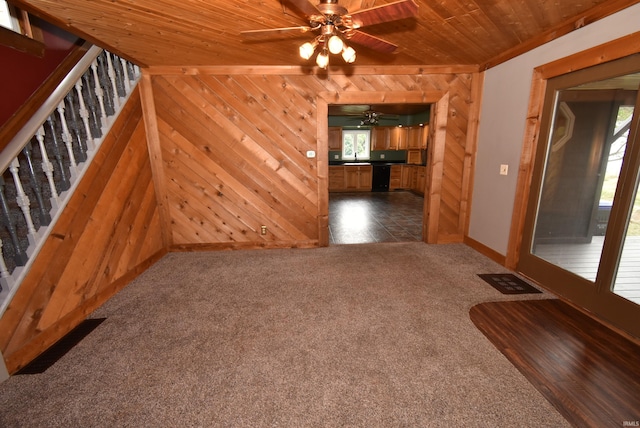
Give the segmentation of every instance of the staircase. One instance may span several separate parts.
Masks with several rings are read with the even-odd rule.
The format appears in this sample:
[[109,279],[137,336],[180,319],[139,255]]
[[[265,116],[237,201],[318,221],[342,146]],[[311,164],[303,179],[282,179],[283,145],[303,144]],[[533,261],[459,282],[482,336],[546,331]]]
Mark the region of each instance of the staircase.
[[76,187],[139,79],[140,71],[137,66],[115,55],[94,46],[90,48],[60,85],[17,134],[0,154],[0,224],[0,318],[6,309]]

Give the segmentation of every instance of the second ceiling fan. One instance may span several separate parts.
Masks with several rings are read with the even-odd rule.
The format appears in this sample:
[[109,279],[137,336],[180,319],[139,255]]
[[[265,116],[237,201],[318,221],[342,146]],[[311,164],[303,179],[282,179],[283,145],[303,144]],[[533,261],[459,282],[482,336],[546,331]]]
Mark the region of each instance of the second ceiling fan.
[[305,43],[300,47],[300,56],[305,59],[310,59],[319,47],[319,52],[316,59],[317,65],[321,68],[327,68],[329,61],[329,53],[340,54],[346,63],[354,63],[356,55],[355,50],[344,42],[348,41],[384,53],[392,53],[399,47],[390,42],[361,31],[362,27],[408,18],[416,16],[419,7],[414,0],[402,0],[383,5],[351,12],[338,4],[338,0],[321,0],[317,6],[307,0],[284,0],[285,3],[289,3],[303,16],[308,20],[309,26],[291,27],[244,31],[240,33],[246,38],[260,38],[291,33],[296,34],[311,32],[320,32],[313,41]]

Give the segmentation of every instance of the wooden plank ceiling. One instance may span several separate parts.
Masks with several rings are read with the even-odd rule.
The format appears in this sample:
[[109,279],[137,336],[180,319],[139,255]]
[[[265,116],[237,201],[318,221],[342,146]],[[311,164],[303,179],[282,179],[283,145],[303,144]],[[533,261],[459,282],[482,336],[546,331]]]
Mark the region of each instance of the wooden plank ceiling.
[[[298,46],[313,37],[308,33],[291,38],[246,43],[240,36],[240,31],[309,25],[285,0],[11,0],[24,9],[126,58],[142,66],[224,66],[307,65],[298,55]],[[569,1],[526,0],[415,0],[419,7],[417,17],[365,27],[366,32],[396,44],[401,48],[394,54],[382,54],[357,45],[357,65],[476,65],[484,69],[631,5],[640,0],[591,0]],[[350,12],[394,2],[393,0],[339,0]]]

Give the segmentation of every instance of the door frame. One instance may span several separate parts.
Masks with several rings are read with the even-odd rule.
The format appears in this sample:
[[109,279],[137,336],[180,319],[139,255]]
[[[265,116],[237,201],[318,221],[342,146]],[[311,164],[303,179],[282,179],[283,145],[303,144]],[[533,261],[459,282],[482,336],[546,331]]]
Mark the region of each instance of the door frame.
[[[537,183],[533,183],[535,159],[546,146],[546,138],[547,132],[542,114],[548,101],[546,96],[548,80],[597,65],[623,59],[640,53],[640,33],[633,34],[550,63],[535,68],[531,88],[522,154],[516,188],[516,195],[505,264],[509,269],[516,270],[521,257],[521,250],[528,210],[535,210],[537,207],[529,207],[529,201],[532,193],[538,191]],[[617,327],[635,336],[640,337],[640,325],[633,325],[636,318],[628,313],[627,309],[637,313],[637,304],[613,297],[605,300],[616,300],[616,304],[626,309],[616,311],[611,309],[611,301],[604,304],[599,303],[597,292],[588,293],[582,298],[578,298],[570,291],[568,286],[562,284],[554,287],[551,291],[577,305],[602,317]],[[543,286],[556,283],[543,274],[537,281]]]
[[425,190],[423,213],[423,231],[422,235],[424,243],[438,243],[438,214],[440,210],[441,178],[443,172],[449,101],[448,93],[439,91],[379,92],[358,91],[338,94],[334,92],[319,92],[316,102],[317,122],[317,155],[319,211],[318,219],[319,241],[319,246],[329,246],[329,230],[328,151],[328,105],[371,104],[432,104],[433,108],[430,120],[431,144],[428,148],[427,177],[428,186]]
[[520,257],[520,249],[531,186],[534,162],[538,146],[541,127],[541,115],[543,110],[548,80],[568,73],[626,57],[640,52],[640,32],[595,47],[535,68],[533,74],[523,143],[518,173],[514,206],[510,230],[505,266],[510,269],[514,270]]

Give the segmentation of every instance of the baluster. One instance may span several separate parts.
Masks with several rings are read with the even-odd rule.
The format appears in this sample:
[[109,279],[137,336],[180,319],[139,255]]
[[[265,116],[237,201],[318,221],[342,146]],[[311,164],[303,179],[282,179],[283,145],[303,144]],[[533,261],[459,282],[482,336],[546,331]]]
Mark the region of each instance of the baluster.
[[7,267],[4,259],[4,255],[2,249],[3,246],[2,239],[0,239],[0,291],[5,287],[10,288],[9,282],[10,274]]
[[95,95],[95,91],[91,91],[90,89],[93,85],[92,80],[90,73],[86,73],[82,76],[85,81],[85,89],[87,96],[86,100],[88,105],[93,125],[92,130],[92,134],[94,138],[100,138],[102,135],[102,124],[100,120],[98,111],[97,100]]
[[131,92],[130,77],[129,75],[128,64],[126,60],[122,58],[120,58],[120,60],[124,76],[123,77],[124,88],[125,92],[125,96]]
[[14,259],[16,266],[23,266],[27,263],[28,259],[26,252],[22,250],[15,225],[12,219],[9,207],[4,193],[5,184],[4,177],[0,176],[0,204],[5,220],[5,224],[8,231],[15,250]]
[[87,146],[83,138],[76,111],[76,107],[73,101],[73,92],[69,92],[66,97],[69,104],[69,111],[71,115],[72,131],[76,138],[77,144],[79,149],[78,153],[76,157],[78,162],[81,163],[87,160]]
[[114,107],[114,111],[118,111],[120,107],[120,99],[117,86],[117,76],[112,62],[111,55],[105,51],[105,55],[107,60],[108,74],[109,80],[110,80],[114,96],[113,97]]
[[[107,119],[107,115],[104,103],[104,93],[102,88],[98,77],[97,66],[97,60],[94,60],[91,65],[91,69],[93,74],[94,86],[94,91],[98,101],[100,109],[100,120],[104,127],[106,127]],[[101,127],[101,132],[103,132],[102,129]]]
[[113,57],[115,74],[116,74],[116,82],[118,91],[118,95],[121,97],[121,101],[127,95],[124,84],[125,77],[124,76],[124,71],[119,60],[118,56],[114,54],[109,54],[110,57]]
[[17,158],[14,158],[10,165],[9,170],[13,177],[17,193],[16,200],[21,209],[26,222],[28,233],[28,237],[30,245],[35,245],[36,241],[36,231],[32,219],[30,209],[30,200],[24,190],[19,175],[19,162]]
[[64,114],[65,108],[64,100],[58,104],[57,111],[59,116],[62,129],[62,138],[67,150],[70,167],[70,171],[73,176],[77,175],[77,164],[76,162],[72,144],[72,138],[66,122],[66,118]]
[[60,170],[60,187],[62,191],[68,190],[70,187],[70,181],[67,175],[59,145],[60,145],[52,120],[52,115],[47,120],[51,130],[53,141],[52,145],[54,153],[58,166]]
[[78,96],[79,108],[79,114],[83,122],[85,130],[86,135],[87,149],[91,150],[95,149],[95,143],[92,134],[89,122],[89,112],[87,108],[83,97],[82,90],[82,79],[79,79],[75,85],[75,89]]
[[114,112],[114,98],[117,97],[117,94],[112,93],[112,90],[108,73],[105,55],[106,55],[106,51],[103,51],[101,55],[97,57],[98,65],[98,73],[99,83],[103,90],[104,96],[104,101],[107,117],[111,117]]
[[45,147],[45,133],[44,128],[42,125],[37,132],[36,137],[39,143],[40,150],[42,158],[42,169],[45,174],[47,178],[52,196],[51,200],[52,208],[57,210],[60,206],[59,201],[59,196],[55,184],[53,173],[54,169],[52,164],[49,159],[48,154]]
[[35,194],[38,203],[38,207],[39,221],[41,225],[48,225],[51,221],[51,217],[45,208],[44,201],[38,178],[35,171],[32,160],[32,144],[30,140],[23,149],[23,152],[26,158],[29,171],[28,170],[32,188]]

